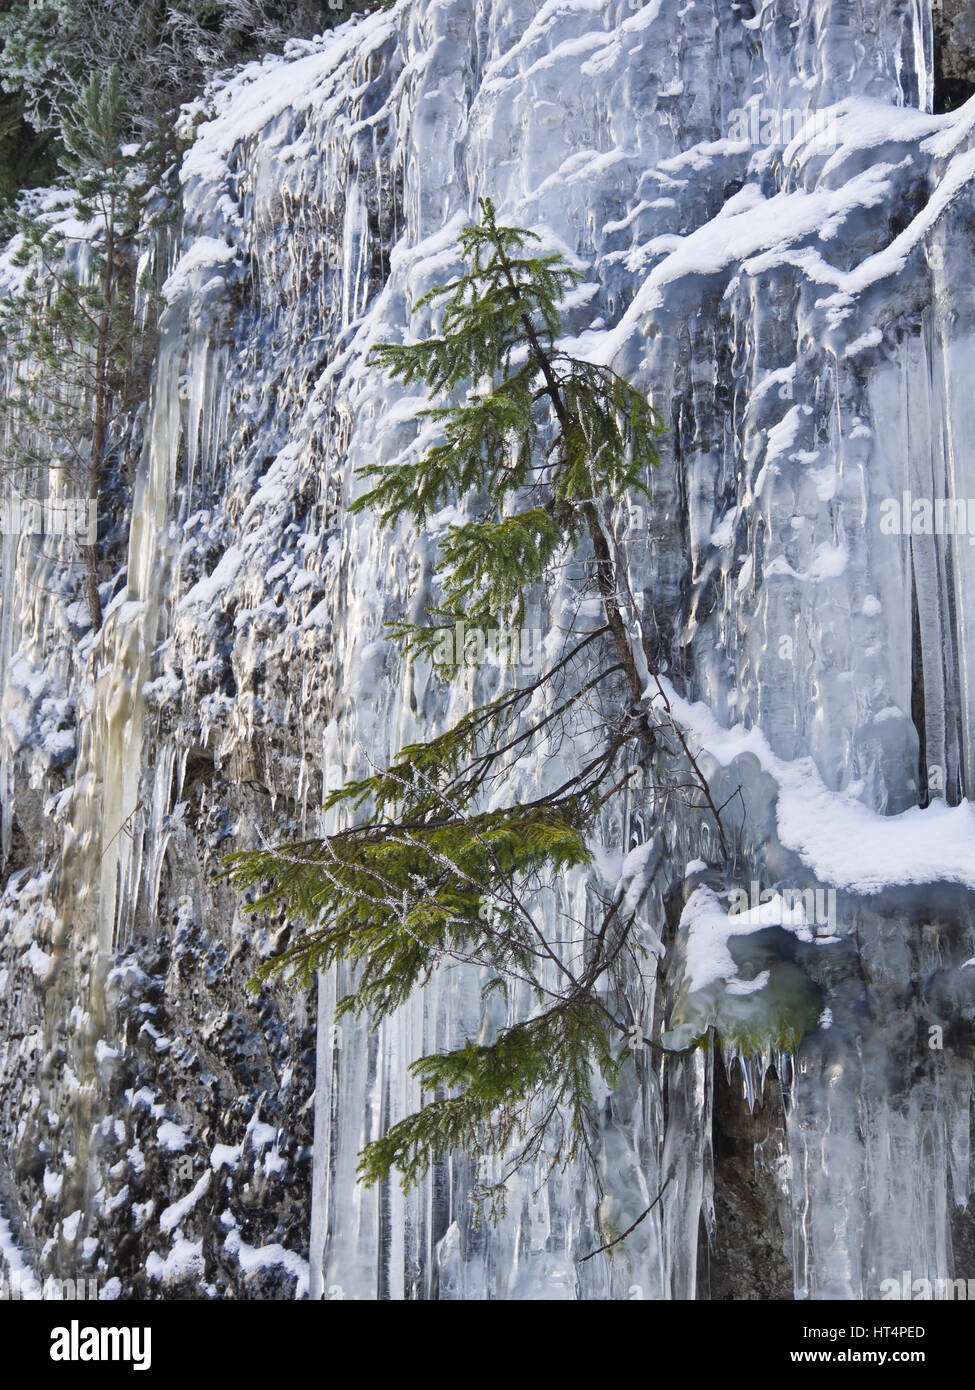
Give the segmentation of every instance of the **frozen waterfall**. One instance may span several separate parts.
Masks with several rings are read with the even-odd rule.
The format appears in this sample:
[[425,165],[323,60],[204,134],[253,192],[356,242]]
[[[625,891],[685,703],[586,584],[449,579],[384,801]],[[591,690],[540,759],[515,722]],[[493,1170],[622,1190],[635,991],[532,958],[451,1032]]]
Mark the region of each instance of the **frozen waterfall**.
[[[10,879],[0,912],[15,943],[0,973],[9,1022],[0,1068],[24,1079],[41,1056],[28,1140],[45,1134],[50,1170],[65,1145],[76,1157],[49,1215],[56,1267],[74,1271],[82,1243],[135,1199],[105,1175],[133,1141],[128,1114],[183,1128],[196,1169],[173,1180],[173,1204],[210,1178],[178,1220],[148,1211],[139,1226],[147,1289],[180,1280],[213,1292],[228,1264],[294,1275],[286,1292],[345,1299],[709,1298],[726,1216],[748,1181],[756,1227],[752,1272],[799,1298],[877,1299],[885,1280],[969,1274],[975,935],[975,738],[968,654],[975,646],[975,268],[975,100],[935,115],[934,41],[929,0],[402,0],[222,81],[187,119],[180,229],[148,249],[167,302],[135,471],[127,565],[97,639],[60,656],[58,618],[4,538],[1,637],[4,831],[20,796],[47,816],[47,858]],[[603,815],[602,887],[618,883],[626,856],[659,832],[664,864],[645,902],[649,1017],[676,1037],[788,995],[814,1011],[797,1050],[637,1060],[598,1101],[603,1217],[625,1229],[668,1183],[661,1201],[612,1260],[579,1261],[598,1243],[593,1185],[581,1169],[520,1175],[499,1224],[477,1222],[466,1155],[437,1166],[417,1191],[362,1189],[354,1177],[359,1149],[420,1101],[407,1063],[495,1027],[473,977],[444,973],[385,1027],[333,1017],[342,971],[319,981],[317,1024],[280,993],[302,1047],[221,1005],[208,1015],[199,971],[247,970],[278,928],[256,930],[215,875],[222,852],[268,835],[322,832],[321,795],[442,726],[500,678],[488,668],[446,692],[383,639],[386,624],[414,610],[429,578],[433,547],[347,511],[357,469],[417,450],[424,402],[365,365],[370,348],[409,331],[411,305],[455,267],[452,245],[484,196],[584,271],[565,318],[573,352],[612,366],[647,394],[668,424],[652,505],[630,509],[625,540],[674,704],[735,831],[734,881],[717,873],[713,838],[687,809],[657,824],[645,802],[620,794]],[[264,1194],[293,1112],[281,1098],[315,1034],[311,1210],[253,1227],[236,1162]],[[247,1057],[240,1109],[195,1133],[197,1075],[179,1052],[226,1025]],[[160,1007],[139,941],[165,941],[160,978],[189,950],[193,1020],[144,1014],[156,1033],[126,1086],[112,1080],[143,1025],[124,998]],[[78,696],[76,758],[62,787],[45,758],[45,708],[71,690]],[[765,900],[732,914],[727,893],[755,885]],[[563,891],[582,912],[591,886],[580,870]],[[559,621],[557,603],[531,619],[544,634]],[[154,1054],[168,1056],[167,1087],[153,1083]]]

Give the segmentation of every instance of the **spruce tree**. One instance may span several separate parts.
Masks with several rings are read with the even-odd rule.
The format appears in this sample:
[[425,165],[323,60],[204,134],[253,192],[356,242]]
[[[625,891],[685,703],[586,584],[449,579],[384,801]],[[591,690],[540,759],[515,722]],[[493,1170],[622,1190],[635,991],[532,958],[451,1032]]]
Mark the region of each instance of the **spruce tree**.
[[[464,272],[414,305],[440,310],[439,332],[421,342],[379,346],[371,360],[407,387],[422,382],[433,402],[424,414],[439,425],[443,437],[420,458],[364,469],[370,488],[350,505],[391,528],[406,519],[419,529],[450,502],[468,510],[440,539],[439,597],[425,624],[398,624],[393,633],[411,659],[431,662],[443,680],[453,680],[460,657],[449,637],[460,621],[487,632],[516,629],[567,563],[583,572],[578,601],[595,598],[603,616],[596,627],[569,629],[563,648],[539,674],[473,709],[438,737],[403,748],[391,764],[328,794],[324,806],[348,825],[323,838],[231,855],[227,872],[240,890],[257,890],[250,911],[284,911],[306,927],[290,948],[258,969],[254,985],[283,970],[298,984],[340,959],[354,965],[354,986],[337,1010],[386,1018],[438,969],[459,962],[481,967],[485,994],[498,990],[514,1009],[515,985],[527,986],[534,1007],[499,1030],[495,1039],[416,1059],[411,1070],[430,1099],[362,1151],[360,1176],[373,1184],[397,1169],[407,1187],[453,1150],[505,1157],[500,1178],[479,1193],[500,1201],[511,1174],[526,1163],[559,1164],[592,1152],[592,1084],[598,1072],[612,1087],[639,1034],[642,1045],[666,1051],[641,1031],[642,1005],[627,990],[625,966],[639,953],[633,929],[639,904],[618,893],[595,899],[580,951],[557,891],[566,871],[590,864],[600,808],[632,780],[633,770],[669,762],[676,779],[688,772],[701,807],[721,821],[659,680],[612,517],[630,493],[648,495],[662,423],[647,399],[610,369],[561,350],[561,302],[581,277],[560,255],[536,255],[530,231],[497,224],[493,204],[484,200],[481,220],[459,234]],[[526,801],[517,795],[516,763],[558,746],[579,751],[562,784]]]
[[82,95],[92,73],[118,68],[130,124],[129,141],[160,137],[172,125],[181,103],[199,98],[209,78],[239,63],[281,48],[290,37],[311,36],[346,20],[350,14],[374,7],[363,0],[209,0],[25,0],[0,0],[0,82],[6,92],[17,94],[33,128],[57,132],[68,105]]
[[[135,158],[124,142],[127,123],[115,68],[103,79],[95,72],[82,96],[62,121],[62,165],[69,185],[61,198],[28,202],[18,221],[20,240],[11,260],[25,274],[19,287],[0,303],[0,340],[12,371],[12,384],[0,407],[8,426],[0,470],[21,496],[47,496],[52,471],[66,473],[89,516],[95,516],[114,423],[128,405],[139,367],[141,330],[135,314],[135,237],[140,223]],[[90,535],[84,543],[85,587],[91,625],[97,629],[101,622],[97,546]],[[71,222],[85,228],[65,232]]]
[[52,149],[52,132],[37,133],[25,119],[23,99],[19,93],[0,92],[0,240],[5,241],[17,231],[13,216],[18,193],[24,189],[42,187],[52,182],[57,176],[57,161]]

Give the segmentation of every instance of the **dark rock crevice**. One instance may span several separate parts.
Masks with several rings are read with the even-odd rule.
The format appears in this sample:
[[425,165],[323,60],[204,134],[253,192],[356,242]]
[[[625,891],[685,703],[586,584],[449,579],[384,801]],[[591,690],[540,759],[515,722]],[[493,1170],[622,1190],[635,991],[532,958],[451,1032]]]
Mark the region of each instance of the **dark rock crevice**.
[[934,28],[934,109],[938,114],[957,109],[975,93],[975,9],[969,0],[933,0],[932,9]]
[[714,1187],[714,1231],[710,1239],[702,1222],[698,1256],[698,1295],[701,1299],[787,1301],[793,1298],[793,1274],[785,1252],[774,1183],[764,1165],[755,1156],[774,1147],[784,1121],[779,1083],[773,1071],[767,1074],[763,1096],[749,1112],[738,1062],[733,1063],[729,1079],[720,1054],[714,1055],[714,1088],[712,1136]]

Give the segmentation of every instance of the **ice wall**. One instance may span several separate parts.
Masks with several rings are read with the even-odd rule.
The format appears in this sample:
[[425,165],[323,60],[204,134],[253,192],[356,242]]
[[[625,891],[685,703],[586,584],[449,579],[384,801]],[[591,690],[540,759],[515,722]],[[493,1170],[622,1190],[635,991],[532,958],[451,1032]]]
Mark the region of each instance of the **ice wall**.
[[[184,219],[169,278],[151,413],[135,484],[127,574],[94,652],[73,784],[58,808],[64,826],[61,870],[45,898],[89,973],[80,1085],[90,1093],[79,1136],[105,1107],[94,1059],[117,1025],[101,984],[117,954],[158,930],[160,881],[177,883],[195,837],[182,829],[191,769],[207,769],[205,867],[224,849],[295,829],[318,831],[320,793],[440,726],[495,677],[483,671],[447,697],[382,640],[384,625],[423,601],[433,547],[345,512],[356,469],[419,448],[415,412],[424,405],[364,367],[370,346],[406,332],[410,304],[454,267],[449,247],[482,196],[581,264],[587,278],[566,316],[573,351],[611,364],[647,392],[670,426],[652,506],[619,519],[678,713],[728,807],[736,854],[727,867],[698,815],[667,816],[643,798],[608,808],[604,870],[656,832],[666,853],[645,912],[667,951],[644,980],[650,1017],[671,1030],[800,995],[816,1019],[796,1055],[725,1060],[739,1099],[782,1117],[754,1155],[797,1297],[877,1297],[886,1278],[967,1276],[973,981],[972,727],[968,671],[970,536],[937,534],[912,507],[971,493],[974,104],[933,116],[931,12],[925,0],[818,0],[814,3],[403,2],[245,72],[212,93],[182,170]],[[578,1261],[597,1243],[592,1182],[579,1170],[517,1183],[498,1227],[474,1223],[465,1156],[439,1167],[418,1193],[362,1191],[353,1178],[360,1145],[419,1101],[405,1064],[487,1028],[476,983],[451,976],[378,1032],[331,1016],[341,977],[320,982],[310,1293],[343,1298],[660,1298],[702,1295],[722,1162],[712,1154],[717,1058],[702,1053],[657,1067],[641,1056],[599,1108],[603,1220],[625,1228],[669,1179],[664,1198],[615,1260]],[[160,1227],[151,1255],[199,1278],[185,1247],[217,1238],[193,1225],[211,1198],[198,1195],[184,1222]],[[772,898],[770,916],[729,919],[729,892],[755,883]],[[819,922],[791,912],[780,894],[820,890],[834,905]],[[256,943],[225,897],[218,908],[236,957]],[[138,833],[108,838],[138,802]],[[268,951],[288,929],[271,923],[255,945]],[[204,913],[197,888],[180,921]]]

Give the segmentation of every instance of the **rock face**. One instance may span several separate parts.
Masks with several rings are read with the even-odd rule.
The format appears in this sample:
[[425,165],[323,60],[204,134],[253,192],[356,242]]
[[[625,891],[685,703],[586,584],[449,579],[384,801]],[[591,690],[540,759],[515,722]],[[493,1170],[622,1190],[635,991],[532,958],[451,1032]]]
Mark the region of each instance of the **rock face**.
[[[967,1277],[975,954],[969,591],[975,578],[972,361],[975,104],[958,101],[971,61],[963,8],[925,0],[648,1],[402,0],[215,88],[182,169],[182,225],[145,250],[165,297],[150,403],[129,422],[104,548],[117,567],[98,639],[52,591],[68,581],[15,537],[4,537],[2,611],[4,889],[0,946],[0,1205],[12,1240],[38,1275],[95,1278],[107,1296],[450,1298],[878,1297],[886,1279]],[[657,837],[665,863],[646,899],[648,1021],[680,1040],[718,1024],[729,1045],[657,1066],[641,1055],[599,1104],[604,1215],[624,1229],[667,1182],[664,1197],[614,1261],[577,1262],[596,1242],[593,1181],[575,1169],[514,1185],[506,1217],[494,1228],[473,1222],[467,1157],[439,1166],[416,1194],[355,1185],[360,1145],[418,1102],[408,1060],[479,1034],[486,1021],[476,980],[436,981],[388,1027],[333,1021],[342,972],[323,977],[316,998],[244,989],[257,960],[289,941],[288,923],[250,920],[215,874],[226,850],[322,829],[321,794],[497,689],[498,670],[479,670],[451,695],[382,640],[385,624],[423,606],[434,546],[346,512],[358,469],[413,448],[422,399],[389,385],[365,360],[373,344],[430,327],[409,306],[453,269],[452,243],[483,195],[585,270],[565,321],[576,352],[613,365],[650,396],[669,425],[652,507],[616,518],[678,712],[729,815],[735,862],[723,865],[701,816],[635,792],[606,806],[601,884],[570,878],[569,901],[619,880],[626,852]],[[545,594],[530,621],[543,632],[558,620],[563,593]],[[772,1029],[781,1045],[756,1055],[747,1037]]]
[[965,0],[933,0],[935,79],[936,83],[935,110],[944,111],[954,109],[968,99],[975,90],[975,16]]

